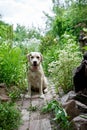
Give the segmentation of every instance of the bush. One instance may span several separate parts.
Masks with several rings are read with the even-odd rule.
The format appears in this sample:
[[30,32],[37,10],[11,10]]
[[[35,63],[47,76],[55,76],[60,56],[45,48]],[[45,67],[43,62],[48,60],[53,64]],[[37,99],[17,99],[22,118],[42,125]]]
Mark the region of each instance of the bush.
[[46,73],[46,75],[49,75],[48,68],[49,63],[52,63],[50,62],[55,61],[58,54],[58,50],[57,49],[59,48],[59,44],[57,44],[58,40],[59,39],[54,38],[52,35],[48,34],[46,35],[48,36],[46,36],[41,39],[41,43],[39,47],[40,51],[43,55],[44,59],[43,57],[43,66],[44,70]]
[[20,124],[21,122],[21,116],[20,111],[16,108],[15,104],[11,103],[0,103],[0,130],[16,130]]
[[5,83],[9,86],[11,85],[15,85],[20,86],[20,84],[22,85],[24,81],[25,77],[25,73],[26,69],[24,57],[22,54],[22,52],[20,48],[18,47],[10,47],[10,45],[8,44],[4,44],[4,43],[0,45],[0,82],[4,82]]
[[56,61],[58,54],[58,49],[57,51],[58,46],[57,45],[53,45],[52,44],[51,49],[46,49],[47,51],[48,52],[44,52],[43,55],[43,67],[45,72],[48,77],[49,75],[48,68],[50,63],[53,61]]
[[53,100],[48,103],[46,104],[48,105],[43,106],[41,110],[42,113],[53,112],[54,116],[54,119],[53,120],[58,124],[56,125],[60,125],[60,127],[64,130],[70,130],[71,125],[69,121],[68,122],[69,116],[68,118],[67,114],[63,108],[60,103],[59,103],[55,100]]
[[[58,87],[62,87],[65,92],[66,92],[72,89],[73,86],[72,77],[74,69],[77,67],[81,60],[81,52],[79,50],[78,46],[76,44],[75,40],[71,38],[70,39],[70,35],[69,37],[63,37],[67,43],[68,44],[63,43],[61,44],[66,44],[63,47],[63,49],[58,51],[58,53],[57,60],[52,62],[49,64],[49,68],[50,76],[51,76],[54,83],[55,83],[56,89],[58,92]],[[63,40],[62,40],[63,42],[65,41]]]

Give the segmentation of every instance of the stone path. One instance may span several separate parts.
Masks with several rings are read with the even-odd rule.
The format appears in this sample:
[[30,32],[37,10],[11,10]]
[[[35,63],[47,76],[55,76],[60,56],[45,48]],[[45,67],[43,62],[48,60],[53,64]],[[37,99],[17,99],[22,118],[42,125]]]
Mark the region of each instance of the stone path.
[[48,89],[48,91],[45,95],[45,98],[44,99],[40,99],[38,94],[36,94],[32,95],[31,99],[28,99],[22,98],[22,100],[17,101],[17,103],[20,109],[22,114],[22,118],[23,122],[19,129],[20,130],[52,130],[52,128],[50,122],[50,115],[48,114],[44,114],[46,115],[41,114],[40,110],[42,107],[44,105],[51,100],[55,98],[57,98],[54,88],[55,87],[50,86]]

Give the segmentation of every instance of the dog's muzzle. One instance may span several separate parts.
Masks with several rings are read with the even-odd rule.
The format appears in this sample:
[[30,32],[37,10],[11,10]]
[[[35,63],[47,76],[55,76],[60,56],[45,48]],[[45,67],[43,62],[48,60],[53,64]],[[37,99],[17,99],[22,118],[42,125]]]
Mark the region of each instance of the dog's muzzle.
[[35,60],[33,63],[33,66],[37,66],[37,62]]

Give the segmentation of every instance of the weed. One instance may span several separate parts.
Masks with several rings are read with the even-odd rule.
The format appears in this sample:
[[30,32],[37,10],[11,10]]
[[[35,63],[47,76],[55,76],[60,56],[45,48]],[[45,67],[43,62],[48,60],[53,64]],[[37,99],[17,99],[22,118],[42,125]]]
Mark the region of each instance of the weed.
[[59,123],[61,128],[64,130],[69,130],[70,128],[70,122],[68,121],[68,117],[65,111],[60,104],[61,103],[59,103],[55,100],[50,101],[46,106],[45,104],[44,108],[43,106],[41,110],[42,113],[53,112],[54,116],[53,120],[57,123]]
[[14,130],[18,128],[21,122],[21,116],[20,112],[17,108],[15,104],[7,102],[8,103],[0,103],[0,130]]
[[28,111],[36,111],[38,109],[37,106],[33,106],[31,105],[28,109]]

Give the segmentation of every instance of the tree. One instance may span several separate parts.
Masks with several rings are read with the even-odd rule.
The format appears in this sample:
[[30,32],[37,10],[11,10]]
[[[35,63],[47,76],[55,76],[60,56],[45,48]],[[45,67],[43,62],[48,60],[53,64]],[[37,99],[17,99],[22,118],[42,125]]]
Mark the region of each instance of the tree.
[[24,27],[26,26],[22,26],[18,24],[15,31],[14,32],[14,41],[24,41],[25,39],[29,39],[34,38],[39,39],[41,35],[40,36],[40,32],[39,28],[38,31],[35,27],[29,28]]
[[62,34],[63,35],[65,31],[71,32],[78,37],[80,31],[80,29],[81,31],[85,24],[85,27],[87,27],[87,1],[85,0],[65,0],[64,3],[61,3],[61,0],[52,0],[53,2],[53,8],[52,10],[54,14],[54,16],[50,18],[50,16],[49,15],[45,15],[48,19],[46,20],[50,21],[46,23],[49,24],[50,30],[49,29],[47,33],[52,33],[54,36],[55,37],[59,36],[60,38]]
[[6,23],[2,21],[0,21],[0,35],[1,41],[6,40],[12,40],[13,38],[13,26]]
[[17,24],[16,30],[14,32],[14,41],[23,41],[26,37],[27,39],[27,32],[25,26],[20,26],[22,25]]

